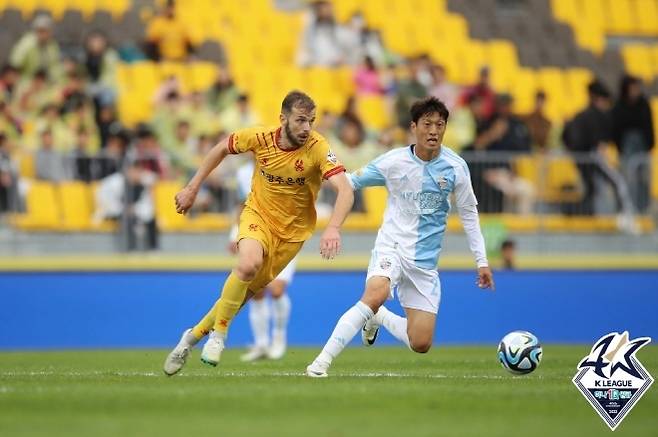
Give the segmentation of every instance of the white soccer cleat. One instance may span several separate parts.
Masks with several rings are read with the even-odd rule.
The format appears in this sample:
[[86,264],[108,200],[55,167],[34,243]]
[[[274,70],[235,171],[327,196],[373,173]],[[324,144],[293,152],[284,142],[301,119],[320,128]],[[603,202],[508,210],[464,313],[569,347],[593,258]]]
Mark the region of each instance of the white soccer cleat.
[[328,366],[322,364],[317,362],[318,361],[313,361],[306,369],[306,375],[313,378],[325,378],[328,376],[327,372]]
[[285,336],[277,335],[275,334],[273,337],[271,346],[267,352],[267,358],[275,360],[281,359],[285,355],[286,351],[286,341]]
[[241,355],[240,360],[243,362],[252,362],[258,360],[263,359],[268,357],[268,349],[264,347],[259,346],[255,346],[245,353],[246,354]]
[[168,355],[165,361],[163,370],[166,375],[171,376],[179,372],[184,366],[192,348],[194,346],[195,342],[188,341],[191,335],[191,329],[187,329],[183,334],[178,344]]
[[375,316],[367,321],[362,328],[361,333],[362,343],[366,346],[370,346],[374,345],[378,335],[380,324],[375,321]]
[[209,337],[203,348],[201,356],[201,361],[206,364],[213,366],[217,366],[220,360],[222,351],[224,350],[224,338],[218,335],[213,331]]

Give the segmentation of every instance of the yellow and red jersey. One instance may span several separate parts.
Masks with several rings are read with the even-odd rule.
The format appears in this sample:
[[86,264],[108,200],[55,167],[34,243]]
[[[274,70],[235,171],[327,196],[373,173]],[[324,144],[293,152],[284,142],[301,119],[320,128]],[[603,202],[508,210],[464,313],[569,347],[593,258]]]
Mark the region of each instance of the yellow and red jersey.
[[259,213],[272,232],[284,241],[304,241],[312,235],[316,222],[315,202],[322,180],[346,170],[331,151],[328,142],[320,135],[313,130],[304,145],[294,150],[283,150],[279,147],[282,128],[261,128],[244,129],[234,132],[228,139],[229,151],[234,154],[252,151],[256,160],[251,190],[245,205]]

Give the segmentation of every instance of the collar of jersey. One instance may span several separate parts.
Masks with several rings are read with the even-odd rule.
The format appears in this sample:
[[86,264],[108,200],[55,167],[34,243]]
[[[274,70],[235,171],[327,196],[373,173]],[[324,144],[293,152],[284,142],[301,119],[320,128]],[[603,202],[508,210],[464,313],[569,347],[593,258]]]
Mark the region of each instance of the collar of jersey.
[[415,154],[415,148],[416,144],[411,144],[409,147],[409,151],[413,159],[417,162],[424,165],[430,164],[435,162],[438,161],[443,153],[443,145],[441,145],[441,149],[439,155],[436,156],[436,157],[429,161],[425,161],[421,159],[416,155]]

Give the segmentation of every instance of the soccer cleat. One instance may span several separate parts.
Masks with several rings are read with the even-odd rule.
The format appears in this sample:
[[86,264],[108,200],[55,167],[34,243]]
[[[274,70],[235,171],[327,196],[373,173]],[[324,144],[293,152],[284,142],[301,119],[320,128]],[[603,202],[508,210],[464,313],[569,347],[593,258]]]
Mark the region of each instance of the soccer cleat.
[[306,375],[313,378],[324,378],[328,376],[327,372],[328,366],[323,365],[317,362],[318,361],[313,361],[306,369]]
[[286,349],[286,343],[285,336],[274,334],[273,336],[272,343],[267,352],[267,358],[275,360],[281,359],[285,355]]
[[365,323],[361,331],[362,343],[366,346],[372,346],[375,342],[377,338],[380,326],[375,320],[375,318],[373,317]]
[[263,359],[268,357],[268,349],[264,347],[260,346],[255,346],[245,353],[246,354],[241,355],[240,360],[243,362],[252,362],[258,360]]
[[168,355],[165,361],[163,370],[166,375],[171,376],[175,374],[181,370],[185,364],[191,349],[194,345],[194,343],[189,342],[188,339],[191,334],[191,329],[187,329],[183,334],[178,344]]
[[208,339],[203,348],[201,356],[201,361],[206,364],[213,366],[217,366],[220,360],[222,352],[224,348],[224,339],[218,335],[213,332]]

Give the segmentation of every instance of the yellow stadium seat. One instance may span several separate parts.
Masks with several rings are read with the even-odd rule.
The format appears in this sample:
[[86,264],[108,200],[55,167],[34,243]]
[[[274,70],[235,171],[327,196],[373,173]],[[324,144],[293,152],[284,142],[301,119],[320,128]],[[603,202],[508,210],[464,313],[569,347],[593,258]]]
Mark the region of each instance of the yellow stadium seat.
[[357,111],[366,126],[375,129],[381,129],[387,127],[391,124],[391,117],[385,99],[381,96],[374,95],[370,96],[359,96],[357,99]]
[[70,181],[68,182],[62,182],[58,187],[59,201],[62,211],[62,229],[67,230],[88,230],[91,226],[91,219],[93,212],[92,194],[89,186],[83,182],[77,181]]
[[549,158],[547,165],[545,180],[546,185],[544,198],[548,201],[561,202],[572,202],[580,200],[582,193],[580,189],[580,176],[577,167],[571,158],[567,156],[562,156],[558,157],[553,157]]
[[183,230],[187,227],[188,221],[186,216],[176,212],[174,205],[174,198],[176,194],[182,187],[180,183],[171,181],[160,181],[154,186],[153,191],[156,215],[158,226],[164,231],[178,231]]
[[206,90],[212,86],[217,76],[217,68],[215,64],[208,62],[197,62],[190,65],[190,69],[189,73],[192,89],[195,91],[202,91]]
[[628,0],[603,0],[603,7],[607,14],[606,27],[607,33],[622,34],[632,34],[637,32],[639,26],[636,25],[631,7],[631,2]]
[[653,200],[658,200],[658,148],[654,146],[651,156],[651,190]]
[[654,69],[652,59],[652,54],[648,45],[638,43],[624,45],[621,49],[621,53],[627,71],[642,78],[644,80],[648,82],[652,81],[654,76]]
[[19,173],[22,178],[26,178],[30,179],[35,178],[36,174],[35,166],[34,157],[33,153],[25,151],[18,151],[13,154],[14,158],[18,164]]
[[31,181],[26,196],[26,206],[27,212],[14,217],[13,222],[18,228],[28,230],[56,230],[60,228],[61,218],[60,206],[57,200],[56,188],[53,183],[41,181]]
[[631,2],[631,6],[635,8],[634,14],[637,21],[637,28],[640,33],[651,36],[658,35],[658,3],[654,0],[636,0]]

